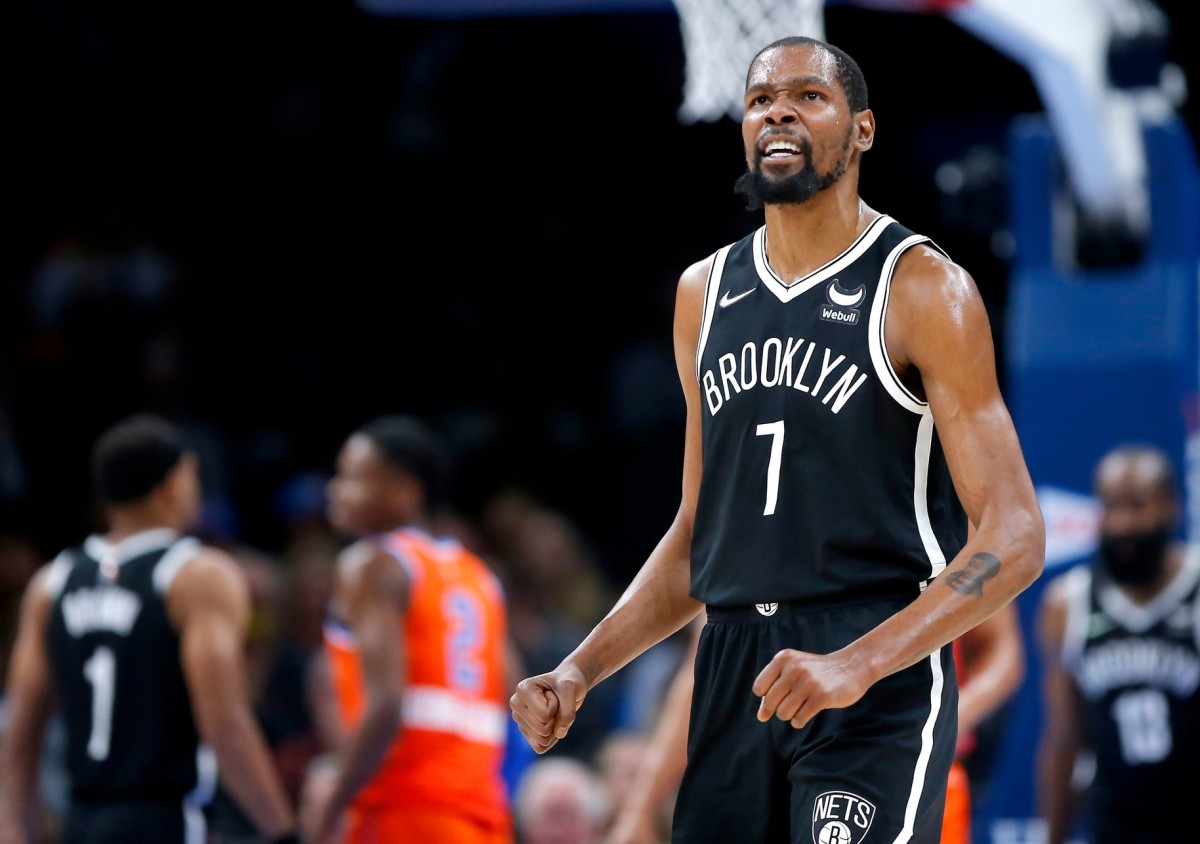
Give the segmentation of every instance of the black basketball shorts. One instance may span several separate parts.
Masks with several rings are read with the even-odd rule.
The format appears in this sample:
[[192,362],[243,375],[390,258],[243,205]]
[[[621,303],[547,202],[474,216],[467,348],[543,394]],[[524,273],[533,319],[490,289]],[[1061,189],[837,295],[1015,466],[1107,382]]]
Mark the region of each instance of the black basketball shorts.
[[845,646],[902,608],[906,601],[884,600],[818,609],[774,605],[710,608],[698,647],[688,743],[688,764],[676,799],[672,844],[937,844],[940,838],[947,778],[955,752],[957,725],[957,687],[951,645],[902,671],[881,679],[852,707],[824,710],[799,731],[777,717],[764,724],[755,717],[761,700],[751,690],[757,676],[780,649],[828,653]]
[[177,801],[163,800],[134,801],[130,800],[112,801],[91,800],[71,803],[68,807],[63,818],[58,844],[207,844],[209,840],[207,832],[207,821],[202,809],[188,805],[182,800]]

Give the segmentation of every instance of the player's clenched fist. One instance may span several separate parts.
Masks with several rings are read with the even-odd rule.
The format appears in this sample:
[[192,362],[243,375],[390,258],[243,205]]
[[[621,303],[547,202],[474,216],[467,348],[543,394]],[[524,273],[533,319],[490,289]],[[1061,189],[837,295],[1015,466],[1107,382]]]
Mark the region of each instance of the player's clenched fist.
[[582,672],[572,667],[560,668],[555,671],[522,680],[518,683],[510,701],[512,716],[526,740],[538,754],[543,754],[566,735],[587,692],[587,685]]
[[753,691],[761,700],[757,718],[764,723],[774,717],[790,722],[794,728],[802,728],[819,712],[825,709],[846,707],[861,698],[869,684],[863,680],[843,653],[821,655],[786,649],[776,654],[755,680]]

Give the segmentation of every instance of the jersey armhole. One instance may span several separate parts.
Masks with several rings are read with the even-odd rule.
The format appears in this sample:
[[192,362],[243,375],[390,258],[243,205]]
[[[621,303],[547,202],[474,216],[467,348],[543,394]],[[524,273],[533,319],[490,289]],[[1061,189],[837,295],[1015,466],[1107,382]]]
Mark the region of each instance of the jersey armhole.
[[51,601],[57,600],[65,585],[74,563],[71,552],[63,550],[50,563],[43,585],[44,591]]
[[728,244],[717,251],[713,256],[713,262],[706,280],[702,308],[701,324],[696,346],[694,364],[694,373],[698,384],[701,379],[701,361],[711,327],[713,316],[718,300],[717,294],[722,279],[725,262],[733,244]]
[[185,565],[197,556],[201,548],[199,541],[191,537],[177,540],[163,555],[155,565],[152,577],[154,588],[161,597],[166,595],[175,578]]
[[873,366],[880,383],[894,400],[902,407],[916,414],[924,414],[928,408],[928,403],[920,399],[910,391],[893,368],[887,347],[885,333],[886,316],[894,270],[902,254],[912,247],[924,243],[932,243],[927,236],[913,234],[906,238],[894,247],[885,259],[871,307],[868,330],[868,344]]
[[1086,639],[1089,615],[1088,602],[1092,581],[1090,567],[1080,564],[1064,575],[1063,581],[1065,605],[1064,631],[1061,652],[1061,658],[1064,665],[1073,666],[1082,658],[1083,649]]

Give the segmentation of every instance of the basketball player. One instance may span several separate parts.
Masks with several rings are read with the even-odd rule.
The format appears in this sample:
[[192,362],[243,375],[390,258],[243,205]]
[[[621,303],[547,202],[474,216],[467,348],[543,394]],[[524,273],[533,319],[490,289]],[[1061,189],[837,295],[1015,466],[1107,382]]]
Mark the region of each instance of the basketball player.
[[509,682],[506,609],[500,583],[485,563],[454,538],[436,535],[432,517],[447,502],[449,457],[445,444],[423,423],[411,417],[391,416],[374,419],[350,435],[340,449],[335,476],[328,486],[328,513],[336,530],[358,539],[340,553],[325,638],[336,701],[346,732],[323,804],[313,810],[311,841],[331,841],[343,829],[347,844],[400,841],[448,844],[510,844],[513,835],[511,811],[501,771],[507,727],[505,700]]
[[206,840],[205,808],[217,778],[265,837],[281,842],[297,841],[293,813],[252,710],[242,650],[250,612],[249,589],[234,559],[185,535],[200,513],[198,461],[174,426],[158,417],[138,415],[117,423],[98,438],[92,453],[93,482],[106,514],[107,531],[66,550],[36,574],[27,587],[7,690],[10,717],[0,768],[0,842],[39,841],[22,823],[35,796],[39,750],[53,704],[61,704],[66,729],[70,803],[61,824],[60,844],[203,844]]
[[676,358],[687,407],[681,506],[675,520],[612,610],[555,670],[522,680],[510,700],[513,716],[531,746],[544,753],[566,735],[588,690],[706,609],[707,621],[698,645],[687,758],[673,819],[674,842],[834,842],[939,841],[947,776],[956,748],[957,693],[950,642],[1009,603],[1040,574],[1044,559],[1044,526],[1018,441],[997,384],[989,321],[972,277],[928,240],[866,205],[858,196],[859,163],[874,141],[875,121],[861,72],[852,58],[830,44],[805,38],[788,38],[765,47],[749,65],[742,128],[748,169],[736,186],[751,208],[765,208],[765,225],[688,268],[679,280],[675,317]]
[[[1173,539],[1180,513],[1175,474],[1167,455],[1154,447],[1121,444],[1102,457],[1094,473],[1094,491],[1101,506],[1099,550],[1093,561],[1073,567],[1047,584],[1038,624],[1043,650],[1044,726],[1038,752],[1040,814],[1047,824],[1048,844],[1061,844],[1082,831],[1085,842],[1156,844],[1195,841],[1197,836],[1189,802],[1195,797],[1194,776],[1200,741],[1200,551]],[[1095,768],[1083,806],[1073,780],[1088,757]]]

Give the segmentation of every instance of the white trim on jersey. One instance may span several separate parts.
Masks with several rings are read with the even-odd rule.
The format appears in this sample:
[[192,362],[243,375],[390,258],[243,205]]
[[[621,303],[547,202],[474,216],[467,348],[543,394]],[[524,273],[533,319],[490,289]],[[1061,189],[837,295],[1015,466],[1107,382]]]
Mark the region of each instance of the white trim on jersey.
[[67,579],[73,567],[74,563],[70,554],[64,550],[58,554],[50,564],[46,577],[43,583],[46,595],[52,600],[56,600],[64,587]]
[[197,775],[196,785],[185,796],[182,803],[185,826],[185,844],[205,844],[207,837],[206,823],[202,808],[212,801],[215,795],[218,775],[216,756],[212,748],[204,743],[197,747],[195,763]]
[[159,595],[165,595],[173,581],[184,565],[196,557],[201,548],[199,541],[194,538],[188,537],[175,542],[170,549],[166,551],[156,564],[152,575],[154,587]]
[[929,238],[921,235],[911,235],[895,246],[884,261],[869,317],[868,344],[873,367],[880,383],[888,393],[902,408],[921,416],[914,446],[914,476],[913,501],[915,522],[930,566],[930,580],[940,574],[946,566],[946,557],[938,541],[928,510],[928,482],[934,430],[934,421],[929,404],[917,398],[902,382],[892,366],[886,343],[884,328],[891,283],[896,263],[905,251],[918,243],[929,242]]
[[928,769],[929,759],[933,751],[935,726],[941,709],[944,678],[941,662],[941,648],[928,656],[932,677],[930,692],[930,712],[922,728],[921,737],[921,747],[914,769],[909,797],[905,812],[903,827],[892,844],[905,844],[912,839],[916,815],[924,788]]
[[1060,651],[1063,664],[1067,666],[1077,666],[1082,657],[1083,648],[1086,640],[1089,623],[1088,595],[1093,574],[1087,564],[1078,564],[1062,575],[1065,600],[1064,634]]
[[203,811],[197,807],[189,805],[185,801],[182,807],[184,823],[184,844],[207,844],[207,832],[206,823]]
[[84,540],[83,549],[90,557],[99,561],[107,557],[119,564],[149,551],[168,546],[178,538],[178,534],[172,529],[163,527],[150,529],[133,534],[114,544],[107,541],[102,535],[91,535]]
[[1155,597],[1145,604],[1134,603],[1116,584],[1106,583],[1097,591],[1097,602],[1103,610],[1129,632],[1137,634],[1143,633],[1175,611],[1200,577],[1200,549],[1190,547],[1182,565],[1171,581]]
[[[377,539],[378,547],[395,560],[404,572],[410,583],[410,589],[416,590],[424,579],[424,569],[412,556],[404,546],[401,540],[393,533],[380,535]],[[362,567],[368,563],[370,558],[360,557],[357,561],[357,566]]]
[[924,414],[929,405],[915,396],[903,383],[893,368],[887,347],[884,329],[887,306],[890,295],[890,287],[895,267],[902,253],[916,244],[929,241],[928,236],[912,235],[904,240],[893,249],[884,262],[870,312],[868,336],[870,355],[879,381],[898,404],[913,413]]
[[723,270],[728,253],[734,244],[728,244],[717,251],[713,256],[713,261],[706,284],[703,305],[702,320],[695,355],[695,376],[699,383],[701,376],[701,360],[707,341],[718,300],[717,292],[723,276]]
[[763,283],[782,302],[788,302],[820,284],[844,269],[859,258],[894,220],[889,215],[881,215],[872,222],[844,252],[824,265],[789,285],[784,282],[769,265],[767,258],[766,227],[762,227],[754,233],[753,249],[754,263],[759,276]]
[[401,710],[402,721],[407,727],[456,735],[469,741],[502,747],[507,737],[507,724],[511,714],[492,701],[470,698],[454,690],[428,685],[412,685],[405,689]]
[[940,574],[946,566],[946,558],[935,534],[928,510],[928,486],[929,468],[934,428],[934,423],[931,410],[926,406],[919,424],[915,446],[914,485],[913,496],[915,517],[922,543],[931,565],[931,579]]

